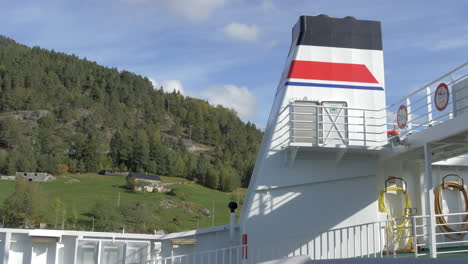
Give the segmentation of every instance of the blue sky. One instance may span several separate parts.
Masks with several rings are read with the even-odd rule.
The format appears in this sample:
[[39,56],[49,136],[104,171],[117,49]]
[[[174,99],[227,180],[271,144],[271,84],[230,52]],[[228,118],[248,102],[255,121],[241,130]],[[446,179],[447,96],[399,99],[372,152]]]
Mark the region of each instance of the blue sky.
[[265,125],[290,44],[291,29],[300,15],[310,15],[327,14],[333,17],[353,16],[357,19],[382,20],[386,77],[387,101],[391,102],[467,61],[468,57],[468,0],[424,1],[375,0],[349,1],[317,0],[96,0],[0,0],[0,33],[29,46],[35,45],[84,57],[103,65],[131,71],[149,77],[155,83],[169,89],[181,89],[185,95],[207,99],[212,103],[234,108],[244,120],[254,121],[260,128]]

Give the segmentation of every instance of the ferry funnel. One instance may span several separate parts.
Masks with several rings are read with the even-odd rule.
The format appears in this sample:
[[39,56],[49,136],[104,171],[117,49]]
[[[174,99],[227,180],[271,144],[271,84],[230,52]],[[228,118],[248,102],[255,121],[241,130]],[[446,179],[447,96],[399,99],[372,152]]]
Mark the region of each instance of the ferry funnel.
[[[293,234],[315,234],[323,231],[364,221],[375,221],[377,216],[377,194],[374,183],[377,172],[377,157],[366,152],[381,146],[386,139],[385,92],[381,24],[377,21],[360,20],[353,17],[333,18],[326,15],[301,16],[292,31],[292,40],[283,72],[276,93],[241,215],[241,234],[249,237],[249,246],[257,246],[289,237]],[[281,249],[287,256],[290,244]],[[350,201],[345,208],[342,201]]]
[[332,18],[326,15],[301,16],[292,31],[292,41],[286,65],[277,91],[277,95],[282,92],[288,91],[280,95],[288,99],[303,98],[321,103],[325,101],[335,101],[346,102],[347,107],[357,107],[370,109],[385,108],[384,81],[384,74],[381,25],[379,21],[359,20],[350,16],[343,18]]

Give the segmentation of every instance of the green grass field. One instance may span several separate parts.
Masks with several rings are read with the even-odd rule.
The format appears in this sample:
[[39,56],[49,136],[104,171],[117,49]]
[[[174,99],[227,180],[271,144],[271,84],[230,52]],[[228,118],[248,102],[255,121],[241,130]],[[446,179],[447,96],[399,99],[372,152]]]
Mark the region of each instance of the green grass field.
[[[163,193],[151,193],[135,192],[125,188],[125,176],[106,176],[94,174],[83,174],[79,175],[70,175],[58,176],[56,180],[48,183],[38,183],[50,202],[58,198],[63,202],[68,213],[75,209],[79,214],[79,220],[82,224],[80,229],[90,229],[92,219],[89,215],[97,200],[105,200],[117,206],[120,195],[120,206],[134,204],[138,201],[151,203],[155,208],[155,212],[158,222],[151,225],[158,229],[162,229],[176,216],[180,222],[173,231],[180,231],[212,226],[212,218],[208,216],[199,216],[187,212],[187,208],[198,209],[207,208],[211,213],[214,201],[215,215],[214,225],[223,225],[229,223],[229,211],[226,204],[232,199],[237,200],[237,193],[225,193],[207,188],[197,184],[188,183],[184,184],[175,184],[168,186],[177,194]],[[15,181],[0,181],[0,205],[10,195],[14,192]],[[159,203],[163,200],[172,200],[177,206],[173,208],[162,208]],[[163,177],[163,182],[187,182],[187,180],[174,177]],[[53,213],[51,208],[48,218],[49,223],[53,222]],[[240,189],[240,199],[243,200],[245,195],[245,189]],[[72,179],[80,180],[76,183],[67,183]],[[67,229],[72,228],[67,225]]]

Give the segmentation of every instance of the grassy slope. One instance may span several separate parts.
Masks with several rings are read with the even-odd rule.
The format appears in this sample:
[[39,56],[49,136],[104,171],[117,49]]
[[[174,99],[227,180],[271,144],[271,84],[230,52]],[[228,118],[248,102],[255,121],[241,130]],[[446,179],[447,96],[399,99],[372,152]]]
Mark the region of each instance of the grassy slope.
[[[215,208],[215,225],[229,224],[229,212],[227,208],[228,202],[232,199],[237,199],[237,195],[232,193],[225,193],[217,191],[195,184],[175,184],[168,187],[176,190],[177,194],[184,193],[182,199],[178,196],[171,195],[166,193],[149,193],[135,192],[125,189],[125,177],[121,176],[105,176],[93,174],[84,174],[82,175],[76,175],[58,176],[56,181],[45,183],[40,183],[42,189],[52,201],[58,197],[66,205],[68,213],[75,207],[80,215],[80,221],[84,223],[90,223],[92,218],[87,215],[91,210],[97,199],[105,199],[117,204],[119,193],[121,205],[138,201],[145,201],[156,205],[156,214],[159,220],[156,226],[159,230],[162,228],[176,216],[181,220],[181,224],[177,227],[177,231],[188,230],[197,228],[198,223],[196,216],[188,213],[180,206],[176,208],[161,208],[159,204],[162,199],[171,199],[179,204],[184,203],[188,203],[191,208],[201,207],[207,208],[212,212],[213,200]],[[0,203],[14,191],[15,181],[0,181]],[[204,216],[200,218],[200,229],[211,226],[211,217]],[[163,182],[181,182],[186,180],[173,177],[164,177]],[[80,181],[79,183],[64,183],[71,179],[76,179]],[[240,190],[242,200],[246,190]],[[53,222],[52,209],[49,222]]]
[[1,203],[10,195],[14,192],[15,181],[0,180],[0,203]]

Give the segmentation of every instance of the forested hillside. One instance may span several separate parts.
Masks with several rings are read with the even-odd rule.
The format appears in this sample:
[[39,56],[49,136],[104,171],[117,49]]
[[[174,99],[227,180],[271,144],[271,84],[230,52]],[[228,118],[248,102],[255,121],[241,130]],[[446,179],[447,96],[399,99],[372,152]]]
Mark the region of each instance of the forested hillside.
[[154,87],[148,78],[129,72],[101,66],[94,62],[74,56],[37,47],[30,48],[16,43],[11,39],[0,37],[0,174],[12,175],[17,171],[37,171],[55,173],[73,173],[96,172],[106,169],[155,173],[160,175],[177,176],[194,179],[210,188],[229,191],[241,185],[247,186],[261,139],[262,133],[251,123],[243,123],[234,111],[220,106],[213,106],[203,100],[187,97],[175,92],[166,94],[161,87]]

